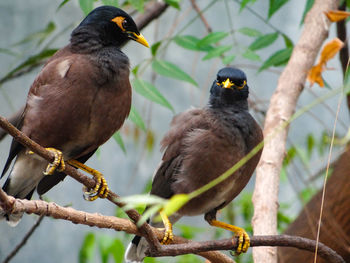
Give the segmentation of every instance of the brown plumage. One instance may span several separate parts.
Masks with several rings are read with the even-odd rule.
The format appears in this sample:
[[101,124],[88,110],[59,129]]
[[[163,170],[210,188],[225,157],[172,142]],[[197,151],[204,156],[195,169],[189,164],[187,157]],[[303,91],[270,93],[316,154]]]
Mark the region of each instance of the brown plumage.
[[[191,193],[221,175],[239,161],[264,139],[260,127],[249,113],[247,99],[249,93],[245,74],[240,70],[233,68],[224,68],[219,71],[211,89],[209,104],[205,107],[200,109],[192,109],[178,115],[173,118],[170,129],[161,142],[162,147],[165,151],[160,165],[153,179],[151,194],[165,198],[169,198],[176,194]],[[176,222],[180,217],[204,214],[207,221],[212,225],[231,230],[240,236],[241,246],[237,253],[245,252],[249,245],[249,238],[243,229],[216,221],[216,214],[218,210],[224,207],[238,195],[247,184],[259,160],[261,151],[224,181],[185,204],[179,211],[170,218],[171,223]],[[131,262],[137,262],[142,260],[146,246],[142,239],[135,237],[126,254],[126,261]]]
[[[120,50],[120,46],[129,38],[148,46],[147,42],[139,32],[132,18],[122,10],[111,6],[103,6],[92,11],[72,33],[70,43],[65,47],[57,52],[45,65],[34,81],[28,93],[27,102],[22,118],[17,126],[23,132],[33,140],[45,147],[54,148],[61,151],[65,161],[76,160],[83,163],[92,156],[98,147],[109,139],[122,125],[129,113],[131,105],[131,88],[129,80],[129,61],[127,56]],[[48,163],[41,158],[33,154],[28,154],[28,150],[14,140],[2,176],[6,173],[13,159],[17,157],[13,168],[3,188],[9,194],[17,198],[30,198],[37,187],[38,194],[43,194],[65,178],[65,174],[56,170],[53,175],[44,176],[43,172]],[[22,215],[0,215],[0,218],[5,217],[10,221],[17,222]]]

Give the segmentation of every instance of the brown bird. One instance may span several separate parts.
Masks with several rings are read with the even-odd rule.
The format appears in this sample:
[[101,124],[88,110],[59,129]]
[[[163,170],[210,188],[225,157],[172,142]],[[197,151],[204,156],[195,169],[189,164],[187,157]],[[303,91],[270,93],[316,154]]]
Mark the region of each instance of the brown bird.
[[[48,162],[36,155],[30,152],[15,140],[13,140],[8,158],[1,177],[6,173],[12,161],[16,157],[14,165],[3,187],[4,191],[17,198],[25,198],[30,199],[35,189],[42,195],[64,179],[64,160],[76,167],[91,173],[96,179],[96,188],[87,193],[87,199],[93,200],[99,197],[106,197],[108,193],[107,184],[101,173],[82,164],[92,156],[98,147],[109,139],[122,125],[129,113],[131,105],[131,86],[129,80],[129,58],[119,49],[129,38],[149,47],[147,41],[138,30],[134,21],[127,13],[120,9],[110,6],[103,6],[93,10],[72,32],[70,42],[67,46],[58,51],[45,65],[34,81],[30,89],[22,118],[17,126],[20,130],[36,142],[52,151],[56,156],[55,161],[48,166]],[[0,215],[0,219],[4,217],[15,225],[23,214]]]
[[[226,67],[219,71],[210,91],[210,98],[207,106],[200,109],[191,109],[174,117],[170,129],[161,142],[162,147],[165,151],[160,165],[153,179],[151,194],[167,199],[176,194],[190,193],[196,190],[215,179],[226,171],[239,161],[263,140],[261,128],[249,113],[247,100],[249,92],[245,73],[236,68]],[[205,219],[210,225],[233,231],[239,238],[239,244],[236,253],[246,252],[249,246],[249,235],[241,228],[216,220],[217,211],[223,208],[235,198],[247,184],[260,158],[261,150],[256,155],[224,181],[193,199],[186,204],[169,219],[160,211],[166,231],[162,243],[169,243],[172,239],[172,223],[176,222],[182,216],[192,216],[204,214]],[[147,245],[145,239],[136,236],[128,247],[125,257],[127,262],[140,262],[145,256]]]

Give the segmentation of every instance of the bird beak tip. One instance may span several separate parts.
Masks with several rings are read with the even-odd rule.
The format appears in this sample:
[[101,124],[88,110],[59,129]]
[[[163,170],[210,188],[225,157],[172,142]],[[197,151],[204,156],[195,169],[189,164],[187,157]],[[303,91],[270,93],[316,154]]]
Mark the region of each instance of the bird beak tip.
[[149,48],[150,47],[147,41],[143,35],[141,34],[137,35],[136,36],[136,37],[135,41]]

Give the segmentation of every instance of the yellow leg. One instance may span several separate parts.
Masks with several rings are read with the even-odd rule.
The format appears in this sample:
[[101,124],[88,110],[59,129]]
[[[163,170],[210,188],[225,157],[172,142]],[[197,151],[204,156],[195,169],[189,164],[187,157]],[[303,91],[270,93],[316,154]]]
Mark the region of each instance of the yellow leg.
[[238,255],[242,253],[246,253],[250,245],[250,240],[249,236],[244,229],[236,226],[219,221],[215,220],[212,220],[208,221],[210,225],[228,230],[235,233],[238,237],[239,238],[239,242],[236,250],[236,254]]
[[95,178],[96,182],[95,188],[91,190],[89,190],[86,188],[84,188],[85,194],[84,198],[89,201],[93,201],[97,199],[98,197],[102,198],[106,198],[108,195],[109,189],[106,181],[102,174],[98,171],[94,169],[93,169],[86,165],[75,160],[68,160],[67,163],[86,172],[90,174]]
[[159,212],[163,222],[165,229],[165,231],[163,239],[161,242],[161,244],[165,245],[169,244],[173,241],[174,235],[173,237],[172,225],[167,215],[162,211]]
[[[45,148],[45,149],[53,153],[55,158],[53,162],[48,165],[44,173],[46,175],[52,175],[56,170],[57,168],[57,171],[61,172],[65,170],[65,164],[62,152],[54,148],[49,148]],[[34,154],[34,152],[32,151],[27,152],[30,154]]]

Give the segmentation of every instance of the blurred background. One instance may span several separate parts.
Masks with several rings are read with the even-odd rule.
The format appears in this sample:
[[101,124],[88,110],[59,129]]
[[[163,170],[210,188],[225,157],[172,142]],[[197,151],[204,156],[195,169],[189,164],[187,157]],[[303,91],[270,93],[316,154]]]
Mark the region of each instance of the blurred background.
[[[153,48],[149,49],[130,41],[122,50],[130,57],[132,72],[130,81],[140,81],[159,91],[155,99],[133,90],[133,105],[137,118],[127,121],[119,134],[110,139],[87,163],[104,174],[110,188],[119,195],[125,196],[148,192],[152,175],[161,159],[159,143],[174,115],[191,107],[201,107],[207,103],[209,89],[219,69],[227,65],[237,66],[246,72],[250,89],[250,112],[262,126],[270,98],[277,85],[278,79],[303,28],[303,16],[312,1],[293,0],[287,1],[275,10],[271,8],[271,1],[239,1],[232,0],[210,1],[172,1],[172,5],[179,3],[178,8],[171,6],[158,18],[141,31]],[[152,5],[152,1],[131,1],[50,0],[0,0],[0,115],[7,117],[13,115],[25,104],[27,93],[31,84],[48,55],[68,43],[71,31],[93,7],[108,3],[118,5],[136,17],[143,15],[145,5]],[[288,139],[287,156],[281,176],[279,220],[279,231],[283,231],[297,215],[303,206],[322,185],[331,132],[333,128],[338,99],[339,94],[314,107],[291,124]],[[129,235],[108,230],[101,230],[50,218],[45,218],[28,242],[10,262],[121,262],[124,247],[132,239]],[[68,176],[64,181],[47,193],[44,198],[62,205],[70,205],[76,209],[108,215],[124,216],[123,211],[105,200],[99,199],[93,202],[86,202],[82,197],[82,186]],[[251,231],[251,219],[253,211],[251,200],[255,180],[254,176],[244,191],[219,215],[225,222],[232,222]],[[328,87],[321,88],[316,85],[312,87],[307,83],[298,103],[298,110],[333,89],[341,87],[343,80],[339,59],[335,58],[327,64],[329,69],[323,75]],[[2,262],[39,217],[35,215],[25,215],[17,227],[11,228],[4,222],[0,222],[0,262]],[[175,226],[175,233],[193,239],[200,240],[231,236],[227,232],[213,229],[200,216],[180,220]],[[349,121],[347,108],[343,102],[336,130],[337,142],[331,159],[336,159],[345,147],[341,139],[347,134]],[[5,163],[12,139],[8,136],[0,142],[0,170]],[[174,259],[146,259],[150,262],[203,262],[192,254]],[[171,71],[164,74],[156,61],[165,61],[172,64]],[[236,262],[252,262],[251,253],[240,257]],[[335,25],[332,25],[330,39],[335,36]],[[194,7],[194,2],[202,13],[202,19]],[[108,247],[113,247],[115,252],[108,252]],[[204,38],[211,32],[211,38]]]

